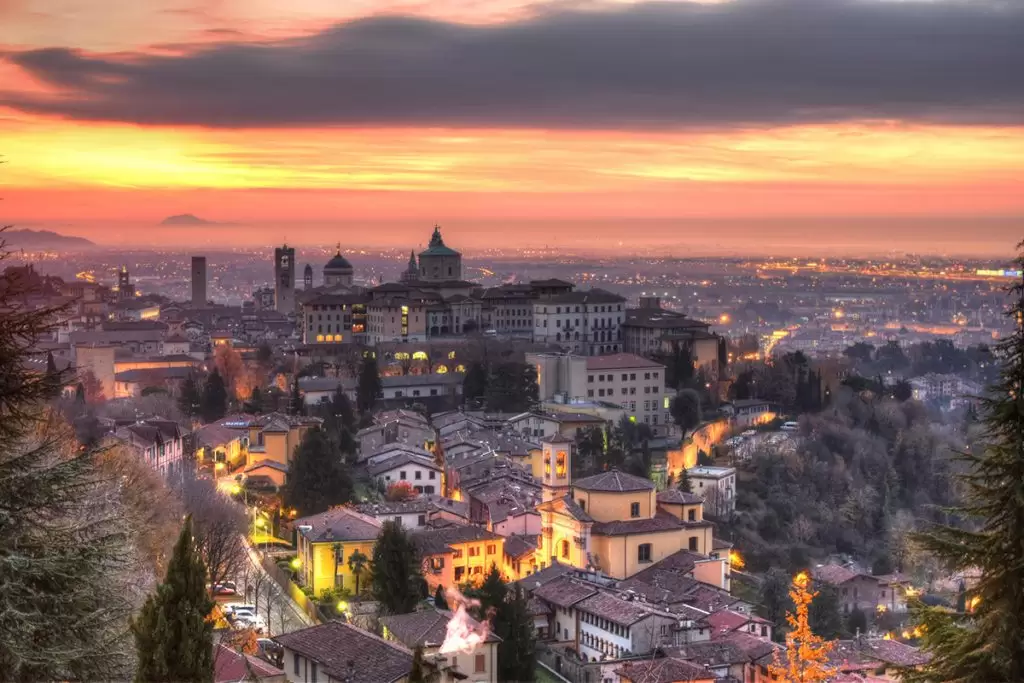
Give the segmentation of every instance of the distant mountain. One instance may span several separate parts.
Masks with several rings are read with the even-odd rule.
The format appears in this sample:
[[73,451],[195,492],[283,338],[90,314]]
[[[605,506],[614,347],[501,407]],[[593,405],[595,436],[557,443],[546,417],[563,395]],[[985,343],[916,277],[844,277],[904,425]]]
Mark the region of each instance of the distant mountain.
[[160,222],[160,226],[197,226],[214,225],[218,223],[203,219],[192,214],[189,213],[170,216]]
[[91,241],[82,237],[66,236],[52,231],[23,229],[25,230],[7,230],[0,233],[0,238],[5,244],[5,249],[24,249],[28,250],[39,249],[62,249],[66,250],[81,249],[89,249],[97,246]]

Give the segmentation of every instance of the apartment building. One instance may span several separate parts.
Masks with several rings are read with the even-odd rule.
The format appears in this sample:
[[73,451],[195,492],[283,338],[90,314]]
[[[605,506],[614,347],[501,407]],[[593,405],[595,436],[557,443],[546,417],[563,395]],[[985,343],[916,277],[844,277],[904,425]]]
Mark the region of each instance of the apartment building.
[[588,400],[606,401],[620,405],[636,422],[649,425],[656,434],[668,433],[673,427],[670,410],[671,398],[665,384],[666,372],[664,366],[651,360],[632,354],[618,353],[610,355],[589,357],[587,361],[586,396]]
[[536,301],[533,305],[534,331],[534,341],[560,346],[563,350],[578,354],[589,356],[620,352],[623,348],[622,327],[626,298],[602,289],[592,289],[563,293]]

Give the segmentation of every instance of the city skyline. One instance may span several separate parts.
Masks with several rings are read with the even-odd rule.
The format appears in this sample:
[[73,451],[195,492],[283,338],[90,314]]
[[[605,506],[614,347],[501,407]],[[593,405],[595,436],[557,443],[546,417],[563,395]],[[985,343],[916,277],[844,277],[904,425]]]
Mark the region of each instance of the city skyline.
[[992,255],[1016,242],[1013,220],[1024,215],[1022,95],[1011,66],[1024,58],[1017,40],[1024,10],[1004,3],[740,1],[709,3],[345,2],[297,1],[286,14],[267,3],[226,1],[209,8],[171,0],[144,4],[106,3],[102,9],[67,3],[15,2],[0,6],[0,131],[2,223],[58,229],[103,243],[174,244],[182,234],[151,229],[169,214],[192,213],[214,222],[241,224],[185,232],[197,241],[331,243],[330,224],[345,226],[358,246],[403,246],[436,221],[464,233],[466,247],[599,243],[610,250],[626,239],[639,248],[677,245],[715,253],[797,252],[809,246],[836,253],[862,253],[867,244],[885,239],[885,249]]

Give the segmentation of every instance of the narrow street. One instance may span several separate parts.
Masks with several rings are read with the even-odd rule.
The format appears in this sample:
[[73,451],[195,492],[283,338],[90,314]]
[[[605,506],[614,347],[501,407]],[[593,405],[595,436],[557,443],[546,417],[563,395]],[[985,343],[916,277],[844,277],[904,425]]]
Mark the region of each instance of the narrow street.
[[[269,635],[277,635],[293,631],[313,625],[313,621],[305,612],[271,576],[262,567],[258,552],[246,541],[246,548],[250,567],[248,572],[243,574],[236,583],[240,589],[238,599],[255,604],[258,609],[258,613],[268,625]],[[258,600],[250,592],[250,587],[254,592],[258,586],[260,593]],[[270,608],[267,607],[267,598],[268,586],[270,586]]]

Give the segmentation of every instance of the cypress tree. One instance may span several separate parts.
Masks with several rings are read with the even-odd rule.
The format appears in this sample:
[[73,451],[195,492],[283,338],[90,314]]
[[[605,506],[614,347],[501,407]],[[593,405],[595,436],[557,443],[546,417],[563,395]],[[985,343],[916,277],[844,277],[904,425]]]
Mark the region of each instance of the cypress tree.
[[[1010,287],[1011,303],[1007,314],[1014,326],[1014,333],[997,344],[996,354],[1002,361],[999,379],[982,401],[983,423],[987,430],[986,447],[957,456],[967,472],[960,476],[965,491],[963,503],[950,511],[966,523],[962,526],[939,526],[918,537],[924,546],[953,569],[980,568],[980,582],[966,594],[967,614],[950,614],[935,608],[916,607],[915,612],[923,627],[922,648],[932,656],[923,670],[906,673],[906,681],[923,682],[997,683],[1024,680],[1024,397],[1024,279]],[[1017,268],[1024,268],[1024,257],[1016,258]]]
[[477,594],[480,603],[479,610],[479,618],[483,620],[496,613],[504,603],[507,596],[507,588],[496,565],[493,564]]
[[301,517],[324,512],[332,506],[350,502],[353,491],[352,479],[339,454],[322,429],[310,429],[304,435],[295,453],[284,490],[285,507],[295,508]]
[[159,682],[207,682],[213,680],[213,648],[212,637],[213,623],[208,617],[214,605],[206,589],[206,569],[201,556],[193,544],[192,524],[190,516],[184,524],[169,564],[165,580],[147,600],[137,620],[132,627],[135,638],[138,661],[136,681],[148,683]]
[[402,614],[412,612],[420,600],[422,577],[420,573],[420,560],[419,553],[408,534],[398,522],[386,521],[383,525],[374,548],[371,566],[371,587],[374,598],[380,603],[383,614]]
[[680,491],[688,493],[692,493],[692,482],[689,476],[686,468],[682,468],[676,488]]
[[[184,415],[191,416],[195,416],[199,414],[202,403],[202,398],[196,381],[194,376],[190,374],[182,385],[179,395],[178,404],[181,411]],[[84,388],[83,390],[83,401],[84,399]]]
[[534,680],[535,673],[535,650],[533,618],[529,612],[528,601],[521,586],[514,586],[509,592],[507,598],[498,609],[495,620],[495,632],[502,640],[498,646],[498,679],[504,681],[516,681],[525,682]]
[[357,389],[357,408],[361,414],[366,415],[372,410],[377,401],[383,394],[379,371],[376,360],[371,357],[364,357],[361,365]]
[[449,608],[443,586],[438,585],[435,591],[434,598],[434,603],[435,607],[442,610],[446,610]]
[[224,417],[227,411],[227,390],[223,379],[218,370],[214,369],[208,377],[204,385],[200,406],[200,415],[206,423],[214,422]]
[[483,398],[487,391],[488,383],[488,374],[486,369],[482,363],[475,362],[470,365],[463,382],[463,397],[465,401],[474,401]]
[[305,405],[299,387],[298,377],[296,377],[292,385],[292,389],[289,406],[289,410],[292,415],[304,415]]

